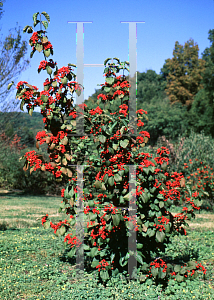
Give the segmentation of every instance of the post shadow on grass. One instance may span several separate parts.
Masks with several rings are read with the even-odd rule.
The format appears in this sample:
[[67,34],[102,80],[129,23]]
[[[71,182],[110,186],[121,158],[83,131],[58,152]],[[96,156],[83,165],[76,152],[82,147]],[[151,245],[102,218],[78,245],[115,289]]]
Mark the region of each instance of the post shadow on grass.
[[10,225],[8,224],[4,221],[0,223],[0,231],[7,231],[5,230],[9,231],[7,230],[13,231],[11,230],[16,231],[14,230],[19,231],[21,230],[18,228],[13,227],[11,228],[7,227]]

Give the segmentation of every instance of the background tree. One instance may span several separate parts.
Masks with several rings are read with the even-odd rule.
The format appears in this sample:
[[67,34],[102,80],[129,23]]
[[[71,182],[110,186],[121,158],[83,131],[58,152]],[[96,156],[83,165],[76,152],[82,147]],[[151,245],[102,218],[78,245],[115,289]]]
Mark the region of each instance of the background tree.
[[[137,102],[140,106],[142,104],[151,102],[152,99],[157,96],[160,97],[164,98],[166,97],[164,80],[166,83],[166,80],[159,75],[153,70],[150,69],[145,72],[141,73],[137,71]],[[126,77],[129,79],[129,76]]]
[[193,128],[196,133],[200,133],[203,129],[205,135],[212,135],[214,138],[214,30],[209,30],[209,35],[208,39],[210,40],[211,44],[210,48],[206,48],[202,54],[202,58],[205,62],[205,70],[202,76],[202,83],[204,88],[199,91],[195,96],[191,109],[189,112],[189,126]]
[[[16,28],[10,29],[8,34],[5,38],[1,34],[0,45],[0,103],[2,112],[9,112],[17,110],[18,105],[20,105],[19,100],[15,100],[15,96],[11,98],[11,94],[15,91],[15,84],[9,91],[7,88],[9,83],[12,81],[16,82],[20,74],[26,69],[29,64],[29,60],[25,60],[25,56],[27,53],[27,41],[22,40],[21,33],[21,29],[16,23]],[[22,112],[17,112],[13,115],[6,113],[1,116],[0,125],[0,131],[4,130],[5,125],[7,126],[11,122],[11,118],[14,119]],[[0,18],[2,18],[3,12],[3,5],[4,1],[0,1]]]
[[161,70],[162,79],[163,78],[167,79],[166,92],[169,97],[171,103],[179,102],[187,106],[188,110],[190,109],[193,102],[195,96],[199,90],[203,88],[202,82],[202,75],[205,70],[205,61],[202,59],[198,59],[198,54],[199,48],[196,42],[194,45],[194,41],[195,40],[191,39],[186,42],[184,46],[180,45],[177,40],[173,52],[173,58],[165,60],[165,64]]

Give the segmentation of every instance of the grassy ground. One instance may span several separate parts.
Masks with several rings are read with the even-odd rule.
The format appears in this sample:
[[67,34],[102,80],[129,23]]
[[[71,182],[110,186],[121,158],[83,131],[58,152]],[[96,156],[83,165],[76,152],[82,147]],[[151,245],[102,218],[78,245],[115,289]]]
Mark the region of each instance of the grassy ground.
[[179,237],[174,237],[172,246],[168,248],[168,254],[174,257],[181,255],[202,262],[207,269],[207,274],[205,280],[200,276],[193,281],[189,281],[179,284],[171,279],[167,288],[163,291],[161,286],[156,287],[149,281],[143,284],[133,281],[127,284],[123,278],[116,278],[105,288],[95,280],[94,275],[85,273],[80,277],[76,276],[75,265],[66,259],[64,253],[63,238],[57,238],[54,234],[52,229],[46,230],[42,228],[40,216],[44,215],[48,213],[52,221],[64,220],[67,216],[58,213],[58,209],[61,199],[57,197],[40,197],[23,195],[17,191],[14,193],[6,193],[0,190],[0,203],[1,207],[0,220],[0,299],[110,299],[173,299],[214,299],[214,213],[202,212],[196,216],[196,219],[191,221],[187,236]]

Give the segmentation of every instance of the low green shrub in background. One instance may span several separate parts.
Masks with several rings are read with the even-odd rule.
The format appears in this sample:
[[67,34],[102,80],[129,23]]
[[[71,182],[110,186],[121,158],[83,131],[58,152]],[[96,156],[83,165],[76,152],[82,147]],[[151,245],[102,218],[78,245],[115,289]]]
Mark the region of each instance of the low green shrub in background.
[[7,189],[17,189],[22,190],[26,193],[31,194],[47,194],[56,195],[60,196],[62,187],[65,182],[57,183],[53,175],[49,173],[45,173],[40,170],[39,171],[30,173],[30,171],[24,172],[23,165],[19,162],[19,158],[27,152],[33,150],[28,147],[23,149],[22,150],[23,146],[16,142],[20,139],[16,137],[10,138],[1,133],[0,140],[0,188]]

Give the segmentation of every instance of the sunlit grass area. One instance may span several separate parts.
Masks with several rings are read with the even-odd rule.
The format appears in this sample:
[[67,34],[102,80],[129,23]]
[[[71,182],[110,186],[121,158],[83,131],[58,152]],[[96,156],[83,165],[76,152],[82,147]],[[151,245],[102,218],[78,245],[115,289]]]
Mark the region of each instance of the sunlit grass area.
[[[56,237],[52,229],[45,230],[42,226],[41,221],[41,217],[48,213],[52,222],[66,219],[66,214],[58,213],[58,209],[61,199],[57,197],[46,197],[30,196],[13,193],[0,193],[1,212],[0,217],[0,246],[1,250],[0,267],[1,274],[0,279],[0,299],[114,299],[210,299],[214,299],[214,235],[213,231],[214,223],[214,214],[204,211],[196,215],[196,218],[189,222],[190,226],[187,230],[187,236],[178,237],[174,237],[172,245],[167,249],[167,254],[174,258],[179,257],[194,259],[203,263],[207,270],[205,280],[202,276],[193,280],[179,283],[171,279],[166,290],[160,285],[156,286],[151,282],[147,280],[146,283],[140,283],[139,280],[129,282],[121,275],[112,279],[106,287],[100,284],[96,278],[97,275],[84,273],[80,277],[76,272],[75,261],[67,257],[64,247],[63,237]],[[180,209],[175,207],[175,211]]]

